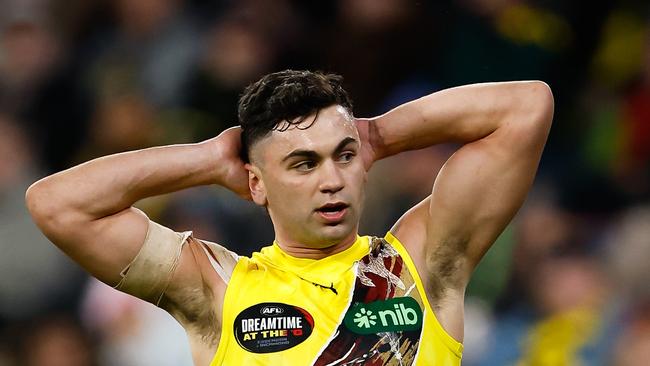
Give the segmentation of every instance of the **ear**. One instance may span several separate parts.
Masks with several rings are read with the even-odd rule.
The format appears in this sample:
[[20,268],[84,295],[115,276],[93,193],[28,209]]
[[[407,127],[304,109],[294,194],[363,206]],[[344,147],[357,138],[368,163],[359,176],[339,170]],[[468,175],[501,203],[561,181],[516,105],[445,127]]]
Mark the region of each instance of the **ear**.
[[250,164],[245,164],[245,167],[248,172],[248,181],[249,187],[253,201],[258,205],[263,206],[267,206],[267,198],[265,186],[262,178],[261,171],[257,166]]

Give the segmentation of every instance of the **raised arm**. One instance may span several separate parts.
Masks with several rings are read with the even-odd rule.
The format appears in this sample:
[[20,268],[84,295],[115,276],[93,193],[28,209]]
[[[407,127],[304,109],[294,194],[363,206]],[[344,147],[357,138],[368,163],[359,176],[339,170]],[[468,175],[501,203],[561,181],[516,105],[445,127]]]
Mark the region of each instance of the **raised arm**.
[[214,138],[200,143],[159,147],[117,154],[99,158],[47,177],[33,184],[27,191],[26,200],[28,208],[35,222],[50,240],[94,276],[113,287],[119,282],[121,270],[130,263],[139,251],[145,239],[149,223],[147,215],[131,206],[140,199],[200,185],[219,184],[229,187],[244,196],[248,195],[247,178],[243,166],[237,155],[239,148],[239,130],[231,129]]
[[359,121],[360,133],[368,139],[375,160],[404,151],[421,148],[444,142],[459,142],[464,144],[444,165],[436,178],[431,195],[404,215],[391,231],[410,251],[419,270],[424,272],[430,298],[433,302],[444,303],[451,297],[456,297],[454,303],[460,307],[442,316],[447,328],[460,338],[462,334],[462,295],[474,268],[522,204],[534,178],[542,151],[551,125],[553,110],[553,98],[548,85],[537,81],[476,84],[444,90],[405,104],[377,118]]

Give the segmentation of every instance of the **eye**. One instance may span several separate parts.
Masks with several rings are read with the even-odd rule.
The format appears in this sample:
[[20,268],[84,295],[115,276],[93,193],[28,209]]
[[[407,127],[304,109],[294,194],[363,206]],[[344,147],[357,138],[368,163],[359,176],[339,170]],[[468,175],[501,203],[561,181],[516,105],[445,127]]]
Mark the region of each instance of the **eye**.
[[291,167],[294,169],[304,172],[309,171],[315,168],[317,164],[313,161],[303,161],[301,162],[296,164]]
[[339,161],[342,162],[346,163],[351,161],[354,158],[355,154],[354,152],[349,151],[347,152],[343,152],[339,157]]

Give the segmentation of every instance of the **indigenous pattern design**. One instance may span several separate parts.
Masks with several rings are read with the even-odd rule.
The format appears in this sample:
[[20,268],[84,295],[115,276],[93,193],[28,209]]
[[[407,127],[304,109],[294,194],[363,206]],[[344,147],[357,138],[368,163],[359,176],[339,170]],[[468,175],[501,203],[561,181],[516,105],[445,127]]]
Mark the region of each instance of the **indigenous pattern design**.
[[406,366],[414,364],[418,349],[423,323],[423,313],[424,305],[411,274],[398,252],[383,238],[370,238],[370,253],[358,261],[357,274],[351,301],[343,320],[335,332],[333,337],[313,363],[318,366],[350,365],[392,366],[401,365]]

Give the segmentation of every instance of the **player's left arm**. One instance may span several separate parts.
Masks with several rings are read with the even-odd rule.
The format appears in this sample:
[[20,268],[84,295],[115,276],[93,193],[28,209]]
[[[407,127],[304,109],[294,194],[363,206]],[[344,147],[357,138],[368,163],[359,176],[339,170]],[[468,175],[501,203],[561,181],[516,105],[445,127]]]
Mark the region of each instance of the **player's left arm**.
[[534,178],[543,148],[550,129],[553,113],[553,95],[545,83],[537,81],[515,82],[475,84],[444,90],[405,104],[377,118],[358,121],[360,135],[376,160],[404,151],[422,148],[444,142],[459,142],[463,144],[444,165],[437,177],[431,195],[404,215],[391,231],[407,247],[419,270],[423,267],[429,278],[431,288],[453,289],[463,291],[474,268],[522,204]]

